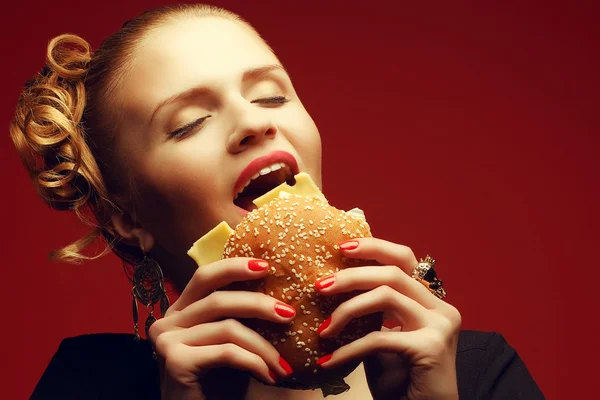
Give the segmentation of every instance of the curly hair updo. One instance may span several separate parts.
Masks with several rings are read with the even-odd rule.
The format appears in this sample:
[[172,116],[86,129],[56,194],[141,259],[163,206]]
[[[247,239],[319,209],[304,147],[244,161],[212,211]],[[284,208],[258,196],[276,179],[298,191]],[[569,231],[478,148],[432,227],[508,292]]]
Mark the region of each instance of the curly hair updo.
[[[52,39],[48,45],[46,63],[43,69],[26,83],[20,96],[14,118],[10,124],[11,137],[39,194],[52,209],[74,211],[80,220],[92,228],[88,234],[69,245],[51,252],[49,259],[77,263],[87,259],[96,259],[112,251],[126,263],[132,265],[142,257],[141,249],[123,242],[111,223],[111,216],[122,211],[123,205],[135,205],[134,178],[120,165],[111,148],[119,119],[114,106],[113,93],[127,74],[135,49],[147,33],[167,22],[182,17],[199,17],[214,16],[242,23],[255,32],[251,26],[237,15],[221,8],[200,4],[187,4],[159,8],[147,11],[127,22],[116,32],[106,39],[95,52],[81,36],[64,34]],[[100,253],[92,256],[83,255],[83,250],[98,238],[103,238],[106,245]]]

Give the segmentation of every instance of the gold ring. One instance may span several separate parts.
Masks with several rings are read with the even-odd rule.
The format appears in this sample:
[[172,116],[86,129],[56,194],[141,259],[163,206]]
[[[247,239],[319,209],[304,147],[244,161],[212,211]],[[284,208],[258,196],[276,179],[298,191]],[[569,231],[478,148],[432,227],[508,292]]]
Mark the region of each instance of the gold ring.
[[420,261],[414,269],[411,276],[422,284],[436,296],[441,299],[445,298],[447,294],[443,287],[443,282],[438,278],[434,267],[436,262],[431,256],[427,255],[425,259],[421,259]]

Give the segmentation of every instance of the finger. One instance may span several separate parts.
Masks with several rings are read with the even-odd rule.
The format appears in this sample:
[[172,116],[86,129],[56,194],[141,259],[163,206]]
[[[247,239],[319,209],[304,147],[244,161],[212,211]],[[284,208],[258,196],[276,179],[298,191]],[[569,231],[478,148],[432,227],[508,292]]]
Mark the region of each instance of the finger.
[[372,266],[348,268],[325,277],[315,282],[315,287],[321,294],[326,296],[358,290],[371,290],[380,286],[388,286],[399,292],[404,294],[412,298],[426,307],[432,309],[438,307],[440,303],[436,297],[432,296],[431,292],[420,283],[395,266],[391,265],[384,266]]
[[365,336],[343,346],[331,354],[322,357],[316,362],[323,368],[331,368],[356,360],[360,360],[372,355],[379,353],[396,353],[404,356],[413,362],[417,357],[422,357],[426,354],[436,354],[444,349],[447,345],[442,338],[434,338],[430,339],[433,335],[425,335],[423,330],[409,332],[387,331],[388,332],[376,331],[372,332]]
[[322,324],[317,331],[321,337],[325,338],[337,336],[349,322],[356,318],[379,312],[392,311],[406,329],[414,330],[422,328],[428,324],[428,310],[420,304],[409,297],[402,294],[387,286],[380,286],[370,291],[354,297],[344,302],[337,307],[328,320]]
[[367,260],[374,260],[383,265],[393,265],[397,266],[410,276],[418,263],[417,259],[412,251],[409,247],[401,245],[380,239],[374,238],[362,238],[358,239],[353,239],[339,244],[340,249],[345,257]]
[[207,346],[192,346],[180,345],[170,352],[165,361],[165,368],[168,374],[172,376],[179,376],[190,370],[198,376],[202,376],[207,370],[220,367],[229,367],[250,372],[256,377],[261,380],[273,384],[277,383],[270,375],[268,366],[260,356],[232,343]]
[[241,291],[216,291],[204,298],[195,302],[171,317],[171,324],[179,327],[186,328],[196,325],[232,317],[235,318],[256,318],[281,323],[287,323],[296,315],[296,310],[291,306],[262,293]]
[[205,346],[232,343],[252,353],[259,355],[273,371],[275,371],[282,376],[286,376],[290,373],[291,369],[286,361],[282,359],[278,351],[265,339],[255,331],[245,326],[237,320],[232,319],[192,326],[191,328],[166,333],[156,342],[156,348],[159,353],[164,353],[169,343],[181,343],[190,346]]
[[217,261],[200,267],[196,271],[176,302],[169,308],[175,311],[181,311],[189,305],[196,301],[205,297],[217,289],[225,286],[233,282],[257,279],[265,276],[268,272],[268,262],[263,260],[243,257],[237,257]]

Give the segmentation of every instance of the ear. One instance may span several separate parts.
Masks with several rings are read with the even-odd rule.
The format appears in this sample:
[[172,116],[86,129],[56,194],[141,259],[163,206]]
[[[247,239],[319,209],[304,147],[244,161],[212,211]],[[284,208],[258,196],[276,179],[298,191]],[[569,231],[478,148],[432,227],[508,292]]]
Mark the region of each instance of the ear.
[[116,231],[123,239],[126,244],[140,247],[145,252],[149,252],[153,247],[155,243],[153,235],[142,227],[132,219],[128,213],[116,213],[111,218],[112,224]]

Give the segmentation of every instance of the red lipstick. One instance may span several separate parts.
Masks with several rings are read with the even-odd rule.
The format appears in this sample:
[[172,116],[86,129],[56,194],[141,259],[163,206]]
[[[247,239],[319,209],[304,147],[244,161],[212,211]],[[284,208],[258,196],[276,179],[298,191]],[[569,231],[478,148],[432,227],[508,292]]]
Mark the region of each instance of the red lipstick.
[[274,151],[264,156],[262,156],[252,161],[241,173],[234,186],[232,197],[233,199],[240,191],[251,179],[254,175],[264,168],[279,162],[283,163],[290,167],[291,171],[295,175],[299,173],[297,161],[293,155],[285,151]]

